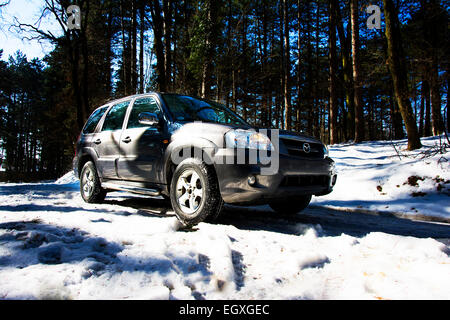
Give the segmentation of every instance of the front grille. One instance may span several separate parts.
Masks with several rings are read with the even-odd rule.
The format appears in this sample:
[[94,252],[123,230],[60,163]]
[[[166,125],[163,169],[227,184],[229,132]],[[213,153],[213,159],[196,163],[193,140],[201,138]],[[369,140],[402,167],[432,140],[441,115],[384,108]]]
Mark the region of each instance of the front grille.
[[286,148],[289,155],[298,156],[314,159],[323,159],[324,153],[323,146],[318,143],[308,143],[310,147],[309,152],[305,152],[304,147],[305,142],[291,139],[281,138],[282,142]]
[[329,186],[330,177],[327,175],[302,175],[298,176],[285,176],[280,185],[280,186],[285,187],[295,187],[318,186],[325,187]]

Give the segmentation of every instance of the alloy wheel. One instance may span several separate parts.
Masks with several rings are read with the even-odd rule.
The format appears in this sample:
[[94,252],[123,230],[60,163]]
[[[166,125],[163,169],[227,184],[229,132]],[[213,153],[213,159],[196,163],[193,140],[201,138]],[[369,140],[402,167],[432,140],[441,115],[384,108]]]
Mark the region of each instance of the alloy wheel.
[[92,195],[94,188],[94,178],[95,180],[94,174],[90,168],[87,168],[84,173],[83,177],[82,178],[82,187],[85,197],[89,197]]
[[176,187],[176,197],[178,204],[183,212],[187,214],[193,214],[201,205],[204,198],[204,191],[200,177],[195,170],[186,170],[179,176]]

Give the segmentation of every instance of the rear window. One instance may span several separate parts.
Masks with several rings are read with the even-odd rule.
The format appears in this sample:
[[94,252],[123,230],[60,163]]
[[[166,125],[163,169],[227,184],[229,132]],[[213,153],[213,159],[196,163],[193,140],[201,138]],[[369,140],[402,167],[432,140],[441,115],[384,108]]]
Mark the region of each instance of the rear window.
[[94,111],[87,121],[83,130],[83,134],[88,134],[93,133],[99,121],[100,120],[107,109],[107,107],[103,107]]

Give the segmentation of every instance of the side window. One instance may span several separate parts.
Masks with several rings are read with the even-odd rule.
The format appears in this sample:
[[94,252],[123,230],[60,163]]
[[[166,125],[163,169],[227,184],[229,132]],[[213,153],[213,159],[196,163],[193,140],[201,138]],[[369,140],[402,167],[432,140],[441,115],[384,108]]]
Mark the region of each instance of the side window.
[[99,121],[107,109],[109,107],[104,107],[99,109],[98,109],[95,111],[93,113],[89,118],[86,123],[83,130],[83,134],[88,134],[93,133]]
[[133,107],[130,114],[128,123],[127,128],[129,129],[134,128],[145,127],[145,125],[140,124],[139,121],[139,117],[138,119],[139,114],[143,112],[147,112],[154,113],[158,115],[160,114],[160,110],[154,98],[150,97],[145,97],[147,98],[140,98],[135,100]]
[[112,131],[122,129],[123,122],[127,108],[130,102],[131,101],[126,101],[117,104],[112,107],[106,116],[103,126],[102,131]]

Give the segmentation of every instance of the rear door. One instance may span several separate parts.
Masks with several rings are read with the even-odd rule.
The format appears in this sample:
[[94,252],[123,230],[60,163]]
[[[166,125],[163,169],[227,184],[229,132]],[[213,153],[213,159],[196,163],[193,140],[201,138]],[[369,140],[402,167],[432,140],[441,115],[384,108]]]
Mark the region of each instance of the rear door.
[[[127,125],[122,134],[120,142],[120,146],[121,152],[118,164],[118,173],[121,178],[126,180],[147,182],[154,183],[160,183],[160,177],[162,172],[159,168],[162,161],[165,145],[164,140],[168,138],[164,132],[164,118],[156,96],[146,96],[144,97],[136,98],[129,113]],[[147,126],[139,123],[138,117],[141,112],[148,112],[156,114],[160,120],[160,125],[156,126]]]
[[118,160],[120,153],[120,139],[122,132],[123,124],[126,112],[131,100],[125,100],[127,101],[122,101],[115,104],[110,108],[105,118],[100,132],[96,133],[92,140],[95,149],[98,156],[98,170],[103,178],[114,179],[118,178],[116,170],[116,161]]

